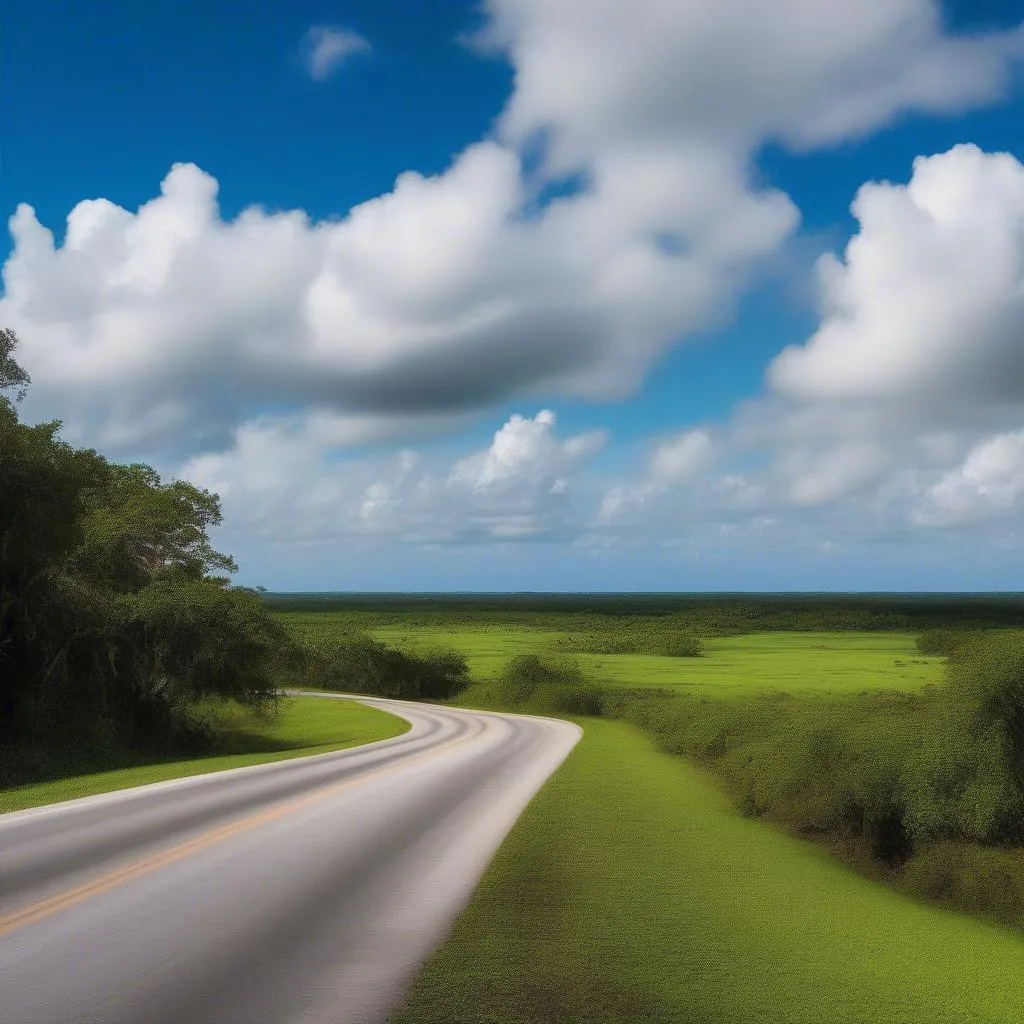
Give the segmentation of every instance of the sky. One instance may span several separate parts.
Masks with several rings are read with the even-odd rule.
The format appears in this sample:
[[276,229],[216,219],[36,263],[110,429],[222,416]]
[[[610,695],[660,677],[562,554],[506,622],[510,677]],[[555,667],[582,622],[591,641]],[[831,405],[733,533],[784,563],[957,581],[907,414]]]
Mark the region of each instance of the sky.
[[19,334],[18,358],[34,379],[22,418],[62,421],[65,440],[217,492],[225,517],[212,539],[240,563],[236,583],[279,591],[1024,591],[1024,2],[1020,0],[734,0],[359,0],[351,2],[184,0],[8,0],[0,33],[1,324]]

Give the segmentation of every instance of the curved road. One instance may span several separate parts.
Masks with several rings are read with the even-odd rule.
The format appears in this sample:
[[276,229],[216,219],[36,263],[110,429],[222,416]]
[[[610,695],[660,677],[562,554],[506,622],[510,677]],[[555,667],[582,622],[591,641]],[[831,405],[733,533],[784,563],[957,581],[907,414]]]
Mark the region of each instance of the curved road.
[[516,818],[581,736],[576,725],[547,719],[466,711],[391,700],[358,698],[413,722],[403,736],[348,750],[151,785],[0,816],[0,1024],[372,1024],[385,1021],[421,961],[440,943]]

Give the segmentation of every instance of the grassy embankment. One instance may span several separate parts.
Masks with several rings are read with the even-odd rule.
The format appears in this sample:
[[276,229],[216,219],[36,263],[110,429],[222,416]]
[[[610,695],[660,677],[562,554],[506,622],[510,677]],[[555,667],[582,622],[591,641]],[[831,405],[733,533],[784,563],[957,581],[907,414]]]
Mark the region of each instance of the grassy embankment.
[[648,736],[624,723],[585,719],[585,736],[517,822],[450,938],[428,962],[391,1024],[618,1024],[699,1024],[704,1023],[961,1024],[1024,1019],[1023,939],[1015,932],[914,902],[845,868],[820,848],[740,815],[707,776],[687,762],[659,751]]
[[[207,706],[207,714],[217,715],[221,729],[215,756],[147,762],[131,751],[69,751],[63,755],[51,749],[29,752],[19,768],[24,784],[0,790],[0,813],[172,779],[316,754],[357,746],[403,734],[411,724],[384,711],[355,702],[292,697],[281,702],[279,716],[264,720],[227,705]],[[112,762],[118,765],[115,770],[98,770],[108,768]]]

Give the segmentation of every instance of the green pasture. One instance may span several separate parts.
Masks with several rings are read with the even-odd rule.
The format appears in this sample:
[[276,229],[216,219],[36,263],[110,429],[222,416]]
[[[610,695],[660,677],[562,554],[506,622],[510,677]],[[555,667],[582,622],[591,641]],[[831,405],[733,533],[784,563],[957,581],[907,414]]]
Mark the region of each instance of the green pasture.
[[582,740],[525,811],[500,849],[449,939],[424,967],[391,1024],[715,1024],[963,1024],[1024,1021],[1024,942],[1018,933],[915,902],[840,865],[825,850],[737,813],[713,782],[686,761],[657,751],[651,738],[623,723],[587,719]]
[[237,715],[221,740],[222,754],[207,758],[129,764],[112,771],[87,771],[72,752],[65,761],[54,751],[35,752],[39,760],[31,769],[40,781],[0,791],[0,813],[167,780],[337,750],[398,736],[410,729],[410,723],[386,712],[354,701],[310,698],[288,698],[281,702],[279,715],[267,721],[246,715]]
[[[654,687],[734,695],[747,691],[829,691],[847,693],[878,689],[914,690],[941,680],[942,658],[922,656],[915,651],[915,634],[872,632],[788,632],[751,634],[705,639],[705,655],[699,658],[675,658],[646,655],[572,655],[586,673],[598,681],[618,687]],[[433,646],[450,646],[466,654],[474,678],[484,680],[495,677],[512,655],[548,652],[564,633],[533,630],[452,630],[393,627],[373,630],[374,636],[391,644],[405,644],[414,649]]]

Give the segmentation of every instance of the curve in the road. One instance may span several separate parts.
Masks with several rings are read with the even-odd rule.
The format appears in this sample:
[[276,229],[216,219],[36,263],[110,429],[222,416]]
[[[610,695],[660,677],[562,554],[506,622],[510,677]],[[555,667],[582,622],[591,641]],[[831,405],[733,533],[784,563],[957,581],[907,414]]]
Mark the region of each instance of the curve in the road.
[[581,736],[577,726],[558,720],[470,711],[362,696],[358,698],[411,721],[409,732],[365,747],[192,777],[0,816],[0,1024],[138,1024],[339,1024],[384,1021],[412,973],[439,942],[468,899],[496,849],[530,799]]

